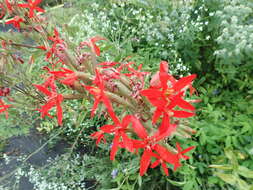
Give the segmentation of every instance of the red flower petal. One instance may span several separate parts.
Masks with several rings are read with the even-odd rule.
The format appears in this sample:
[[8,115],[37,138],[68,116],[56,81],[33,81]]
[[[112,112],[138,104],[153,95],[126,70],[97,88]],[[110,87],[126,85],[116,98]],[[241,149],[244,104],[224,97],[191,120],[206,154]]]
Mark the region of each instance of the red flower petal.
[[195,115],[195,113],[183,111],[172,110],[173,114],[174,113],[173,117],[182,118],[186,118],[191,117]]
[[[157,142],[161,140],[166,138],[167,137],[171,136],[172,133],[176,131],[177,125],[173,124],[171,124],[169,123],[169,119],[163,119],[161,126],[159,128],[158,132],[153,135],[154,140]],[[167,117],[169,116],[165,116],[163,117]]]
[[173,87],[173,88],[175,91],[179,91],[185,87],[186,86],[190,84],[191,84],[192,81],[196,78],[196,74],[193,74],[182,78],[177,81]]
[[34,86],[41,92],[48,96],[51,96],[52,94],[48,89],[41,85],[33,84],[33,86]]
[[195,110],[195,107],[188,102],[183,99],[182,97],[184,92],[182,92],[173,97],[169,106],[168,105],[168,109],[172,109],[176,106],[179,106],[180,108],[187,109],[193,111]]
[[154,113],[152,119],[152,123],[155,124],[158,119],[159,119],[163,112],[162,110],[157,108]]
[[181,152],[182,154],[186,153],[195,148],[195,146],[190,146],[192,147],[189,147],[185,149]]
[[160,69],[159,76],[162,88],[165,89],[167,88],[168,74],[168,63],[166,61],[162,61],[160,64]]
[[124,132],[121,133],[123,143],[125,148],[129,151],[132,152],[134,151],[133,144],[131,140],[131,138],[130,140]]
[[148,135],[146,130],[141,123],[136,117],[132,116],[128,119],[130,119],[132,123],[132,126],[135,132],[139,137],[143,139],[147,138]]
[[152,151],[145,149],[140,161],[140,176],[143,176],[146,172],[150,164],[151,160],[151,154],[150,152]]
[[61,104],[62,100],[63,102],[63,97],[60,93],[57,97],[56,104],[57,117],[58,123],[61,127],[62,126],[62,122],[63,114]]
[[101,127],[100,130],[106,133],[111,133],[115,130],[115,126],[113,125],[105,125]]
[[115,135],[114,139],[113,140],[112,146],[110,154],[110,160],[114,160],[115,158],[115,156],[117,152],[119,144],[120,135]]
[[169,176],[168,168],[167,167],[165,163],[163,161],[161,164],[164,171],[167,177],[168,176]]
[[157,160],[153,163],[151,164],[150,168],[154,168],[158,166],[160,164],[160,160],[159,159]]
[[166,148],[158,144],[157,143],[154,147],[154,149],[159,155],[162,159],[167,161],[168,162],[169,160],[169,163],[173,163],[173,153],[169,152]]

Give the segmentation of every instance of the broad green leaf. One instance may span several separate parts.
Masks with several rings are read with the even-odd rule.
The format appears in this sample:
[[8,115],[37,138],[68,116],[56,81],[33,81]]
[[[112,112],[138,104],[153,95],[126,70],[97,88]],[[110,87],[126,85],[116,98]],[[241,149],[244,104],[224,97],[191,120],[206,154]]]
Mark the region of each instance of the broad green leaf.
[[239,190],[250,190],[250,186],[243,180],[242,180],[239,178],[237,179]]
[[235,166],[235,168],[238,167],[238,163],[237,159],[235,155],[231,149],[225,149],[225,153],[226,157],[230,160],[234,168]]
[[183,190],[192,190],[193,189],[194,181],[189,181],[184,185]]
[[237,180],[235,176],[231,174],[217,173],[218,172],[214,173],[216,175],[225,182],[231,185],[235,185]]
[[253,171],[243,166],[239,166],[237,171],[238,173],[239,174],[244,177],[247,178],[253,178]]

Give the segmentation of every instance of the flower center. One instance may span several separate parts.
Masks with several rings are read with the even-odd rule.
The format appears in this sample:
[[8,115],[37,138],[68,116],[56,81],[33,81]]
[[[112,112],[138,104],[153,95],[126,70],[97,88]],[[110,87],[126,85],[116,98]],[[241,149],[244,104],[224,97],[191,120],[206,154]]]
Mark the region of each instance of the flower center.
[[166,91],[165,89],[163,94],[166,101],[167,101],[166,105],[167,107],[170,103],[171,102],[170,97],[174,92],[174,89],[170,88],[167,88]]
[[170,88],[166,89],[164,92],[164,96],[168,97],[169,96],[173,94],[174,93],[174,89]]

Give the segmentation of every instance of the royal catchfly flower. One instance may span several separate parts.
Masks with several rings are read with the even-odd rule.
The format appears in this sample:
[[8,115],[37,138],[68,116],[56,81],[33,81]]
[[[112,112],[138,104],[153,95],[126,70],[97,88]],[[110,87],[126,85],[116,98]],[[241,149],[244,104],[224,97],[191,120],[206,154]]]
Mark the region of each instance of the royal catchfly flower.
[[56,107],[57,120],[59,125],[61,126],[62,124],[62,114],[63,116],[61,104],[63,100],[63,98],[62,94],[58,94],[56,90],[55,80],[54,76],[51,76],[41,85],[34,84],[34,85],[38,91],[42,92],[46,97],[46,103],[40,107],[42,108],[38,110],[41,112],[41,117],[44,118],[45,116],[49,116],[51,115],[47,112],[50,110],[54,107]]
[[97,36],[92,38],[91,38],[88,40],[80,43],[80,44],[79,48],[83,48],[85,46],[89,46],[87,47],[91,48],[92,52],[98,56],[100,56],[100,49],[96,44],[96,42],[102,40],[106,40],[106,39],[99,36]]
[[28,0],[28,3],[20,4],[18,4],[18,7],[24,8],[28,8],[29,10],[29,18],[33,18],[35,14],[34,15],[34,11],[43,12],[45,12],[45,10],[37,6],[41,3],[42,0]]
[[4,23],[7,24],[14,24],[12,25],[20,31],[20,23],[24,22],[25,20],[22,18],[18,16],[15,16],[14,18]]
[[175,117],[182,118],[190,117],[196,115],[192,112],[188,112],[183,110],[175,110],[174,108],[177,106],[181,108],[193,111],[196,109],[189,103],[183,99],[184,95],[185,95],[186,87],[190,85],[192,81],[196,78],[195,74],[176,80],[167,72],[168,64],[167,62],[161,62],[160,66],[159,77],[159,81],[154,84],[155,80],[151,80],[151,84],[150,88],[141,91],[141,95],[146,96],[152,105],[156,107],[152,120],[154,124],[162,115],[166,115]]
[[6,105],[2,99],[0,99],[0,113],[5,113],[6,119],[8,119],[8,110],[7,112],[8,108],[12,105]]

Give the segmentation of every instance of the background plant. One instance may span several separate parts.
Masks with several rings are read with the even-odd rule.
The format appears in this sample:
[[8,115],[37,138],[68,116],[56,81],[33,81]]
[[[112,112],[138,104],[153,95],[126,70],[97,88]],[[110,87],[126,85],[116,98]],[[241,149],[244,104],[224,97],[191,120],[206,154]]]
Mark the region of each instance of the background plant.
[[[171,174],[169,179],[165,178],[159,178],[159,186],[164,189],[168,186],[176,186],[180,189],[237,189],[237,187],[227,184],[215,174],[215,170],[209,167],[211,165],[228,163],[224,152],[224,148],[231,148],[241,155],[239,165],[252,170],[252,113],[252,69],[252,62],[250,52],[250,40],[245,45],[242,39],[250,39],[252,18],[252,3],[248,1],[229,1],[225,0],[219,1],[214,0],[208,1],[196,0],[187,4],[176,2],[161,1],[154,3],[150,1],[125,1],[124,5],[113,1],[103,2],[99,1],[95,4],[86,1],[78,2],[78,8],[64,9],[64,14],[61,9],[50,12],[51,17],[56,16],[55,22],[58,26],[65,20],[71,24],[62,31],[73,41],[80,42],[83,37],[100,34],[110,39],[114,42],[101,45],[102,52],[109,52],[101,55],[104,62],[112,58],[116,61],[122,60],[130,54],[135,61],[144,63],[143,67],[151,72],[157,69],[159,60],[169,58],[171,71],[178,75],[190,72],[197,72],[199,80],[195,84],[202,100],[198,107],[198,117],[190,122],[192,127],[199,131],[193,141],[185,142],[197,146],[196,153],[190,163],[191,165],[185,164],[178,172]],[[146,177],[142,177],[143,187],[147,184],[155,186],[158,180],[153,180],[160,172],[155,170]],[[112,171],[108,170],[107,175],[101,175],[98,185],[108,181],[108,177]],[[68,129],[80,132],[80,128],[70,124]],[[136,16],[146,18],[141,22],[134,17],[133,12],[137,10]],[[151,31],[156,31],[154,36],[148,35],[144,25]],[[78,15],[82,15],[80,20],[78,16],[69,17],[73,14],[73,10],[78,11]],[[179,64],[178,68],[186,67],[188,69],[177,69],[177,64],[181,59],[182,64]],[[124,179],[120,174],[117,179],[122,183]],[[106,168],[112,166],[108,163],[100,165]],[[125,24],[123,31],[117,22]],[[116,183],[112,183],[107,186],[117,187]],[[105,21],[101,22],[102,17],[109,18]],[[130,16],[125,21],[122,16]],[[165,37],[162,39],[158,38],[161,34]],[[109,11],[103,11],[107,6]],[[170,34],[170,40],[165,36]],[[91,170],[91,175],[96,172]],[[54,129],[50,127],[52,134]],[[135,39],[142,39],[140,42]],[[52,125],[51,121],[47,124]],[[128,30],[127,26],[131,26]],[[150,64],[155,62],[158,64]]]

